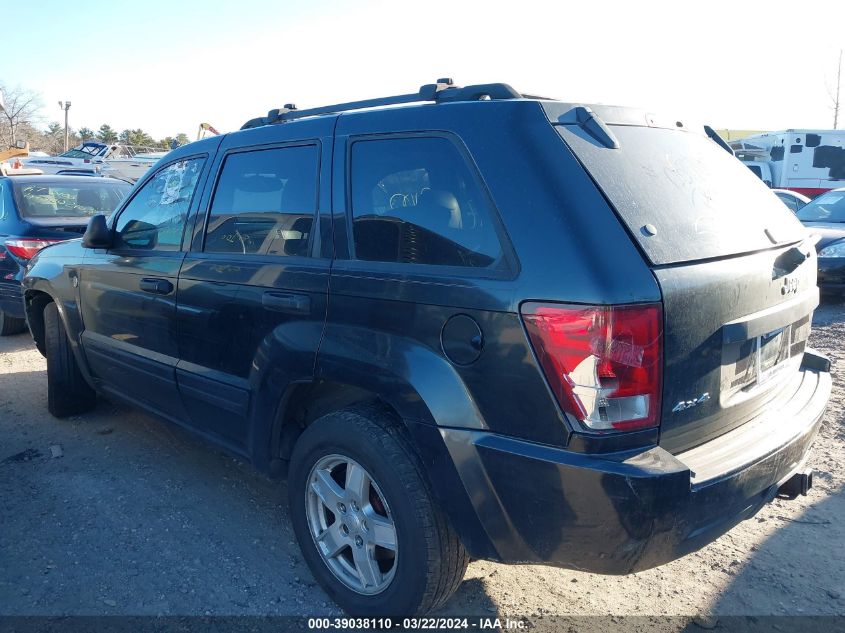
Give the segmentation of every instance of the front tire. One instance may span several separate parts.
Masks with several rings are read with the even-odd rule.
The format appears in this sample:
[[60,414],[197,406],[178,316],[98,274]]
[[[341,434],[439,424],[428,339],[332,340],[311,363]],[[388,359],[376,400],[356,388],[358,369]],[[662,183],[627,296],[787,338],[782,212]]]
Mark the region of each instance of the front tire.
[[96,394],[83,377],[72,351],[63,322],[60,317],[55,303],[50,303],[44,308],[45,344],[47,367],[48,397],[48,410],[55,417],[62,418],[87,411],[96,405]]
[[468,556],[458,537],[432,499],[419,461],[399,422],[376,407],[365,406],[334,412],[314,421],[299,438],[292,454],[288,484],[292,523],[307,564],[325,591],[348,613],[355,616],[407,616],[423,614],[445,602],[459,586],[468,564]]

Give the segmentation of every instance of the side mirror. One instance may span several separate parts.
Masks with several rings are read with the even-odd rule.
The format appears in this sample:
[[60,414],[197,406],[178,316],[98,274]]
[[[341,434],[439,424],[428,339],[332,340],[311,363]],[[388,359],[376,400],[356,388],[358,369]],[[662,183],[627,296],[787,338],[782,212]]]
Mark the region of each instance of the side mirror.
[[83,247],[88,248],[108,248],[112,246],[112,234],[107,224],[105,215],[98,214],[91,217],[83,237],[82,242]]

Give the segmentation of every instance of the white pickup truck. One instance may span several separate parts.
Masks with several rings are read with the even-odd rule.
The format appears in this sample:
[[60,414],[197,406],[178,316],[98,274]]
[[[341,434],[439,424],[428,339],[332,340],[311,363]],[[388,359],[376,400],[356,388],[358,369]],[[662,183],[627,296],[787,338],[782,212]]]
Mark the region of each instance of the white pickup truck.
[[752,136],[729,143],[735,154],[742,161],[771,188],[788,189],[812,198],[834,188],[845,186],[845,130],[792,129]]

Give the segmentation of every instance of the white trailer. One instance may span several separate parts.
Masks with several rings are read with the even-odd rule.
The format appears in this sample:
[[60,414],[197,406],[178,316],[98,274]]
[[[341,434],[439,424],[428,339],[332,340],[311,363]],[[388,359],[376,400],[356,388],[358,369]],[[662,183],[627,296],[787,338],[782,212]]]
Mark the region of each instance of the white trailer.
[[770,187],[792,190],[810,197],[814,197],[831,189],[845,186],[845,130],[790,129],[783,131],[761,134],[728,143],[739,158]]

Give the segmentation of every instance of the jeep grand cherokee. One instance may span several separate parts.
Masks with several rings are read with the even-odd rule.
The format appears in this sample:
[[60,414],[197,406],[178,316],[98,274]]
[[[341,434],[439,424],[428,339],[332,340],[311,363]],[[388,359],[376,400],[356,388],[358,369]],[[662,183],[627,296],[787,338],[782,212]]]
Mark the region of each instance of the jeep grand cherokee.
[[505,83],[458,88],[443,80],[412,94],[301,111],[289,106],[248,122],[241,131],[181,146],[151,169],[111,218],[93,217],[83,239],[45,248],[33,262],[24,281],[27,320],[37,346],[48,358],[48,409],[59,418],[92,407],[97,393],[128,402],[184,427],[288,482],[291,518],[305,559],[323,588],[351,614],[414,614],[438,607],[457,589],[470,557],[512,563],[540,563],[609,574],[625,574],[667,562],[710,542],[779,494],[794,497],[812,484],[806,460],[830,394],[829,362],[805,346],[818,297],[815,251],[801,224],[761,182],[696,125],[631,109],[566,103],[519,94]]

